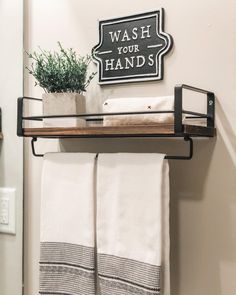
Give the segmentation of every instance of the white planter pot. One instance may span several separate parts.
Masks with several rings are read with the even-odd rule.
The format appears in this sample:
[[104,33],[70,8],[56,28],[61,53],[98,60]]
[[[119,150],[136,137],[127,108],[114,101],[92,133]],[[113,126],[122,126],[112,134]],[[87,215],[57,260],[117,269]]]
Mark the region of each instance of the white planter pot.
[[[76,93],[43,93],[43,115],[47,116],[48,115],[69,115],[85,113],[86,109],[85,104],[85,98],[83,95]],[[43,122],[44,127],[84,127],[86,124],[86,120],[79,118],[54,118],[50,119],[44,119]]]

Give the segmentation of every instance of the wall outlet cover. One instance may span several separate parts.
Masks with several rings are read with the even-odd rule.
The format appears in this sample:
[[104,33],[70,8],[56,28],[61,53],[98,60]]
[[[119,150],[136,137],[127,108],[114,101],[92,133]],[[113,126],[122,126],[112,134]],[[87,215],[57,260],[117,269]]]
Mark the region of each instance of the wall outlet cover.
[[16,233],[15,214],[15,202],[16,192],[15,188],[0,188],[0,233],[10,234],[14,234]]

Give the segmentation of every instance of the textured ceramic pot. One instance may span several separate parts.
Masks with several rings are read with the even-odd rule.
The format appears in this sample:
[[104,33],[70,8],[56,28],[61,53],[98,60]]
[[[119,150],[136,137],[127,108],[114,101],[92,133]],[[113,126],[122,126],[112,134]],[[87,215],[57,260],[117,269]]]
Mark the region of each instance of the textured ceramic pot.
[[[43,115],[47,116],[48,115],[69,115],[85,113],[86,109],[85,97],[83,95],[76,93],[43,93]],[[86,120],[79,118],[55,118],[51,119],[44,119],[43,122],[44,127],[84,127],[86,124]]]

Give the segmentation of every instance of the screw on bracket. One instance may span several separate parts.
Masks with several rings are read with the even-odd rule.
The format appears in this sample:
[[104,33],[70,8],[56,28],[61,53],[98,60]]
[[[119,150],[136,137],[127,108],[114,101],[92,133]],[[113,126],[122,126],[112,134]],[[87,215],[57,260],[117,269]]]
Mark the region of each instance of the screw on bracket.
[[209,102],[210,107],[212,104],[213,106],[213,101],[211,99]]

